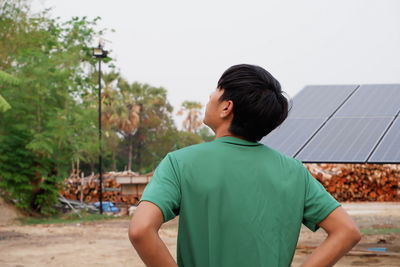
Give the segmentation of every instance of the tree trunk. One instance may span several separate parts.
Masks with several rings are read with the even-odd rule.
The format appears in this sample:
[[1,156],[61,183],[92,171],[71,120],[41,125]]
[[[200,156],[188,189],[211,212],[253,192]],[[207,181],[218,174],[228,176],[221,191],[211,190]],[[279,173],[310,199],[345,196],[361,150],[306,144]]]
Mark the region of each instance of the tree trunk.
[[127,169],[130,171],[131,171],[132,155],[132,135],[130,134],[128,138],[128,165]]
[[90,172],[93,173],[94,173],[95,166],[96,165],[92,162],[89,163],[90,168]]
[[142,143],[140,138],[139,137],[137,152],[137,161],[138,171],[140,171],[142,167],[141,153],[142,149]]
[[74,176],[75,172],[75,167],[74,160],[72,160],[71,163],[71,175]]
[[113,171],[117,171],[116,162],[116,153],[114,150],[112,153],[112,169]]
[[78,177],[79,179],[80,173],[80,161],[81,160],[77,159],[76,168],[76,177]]

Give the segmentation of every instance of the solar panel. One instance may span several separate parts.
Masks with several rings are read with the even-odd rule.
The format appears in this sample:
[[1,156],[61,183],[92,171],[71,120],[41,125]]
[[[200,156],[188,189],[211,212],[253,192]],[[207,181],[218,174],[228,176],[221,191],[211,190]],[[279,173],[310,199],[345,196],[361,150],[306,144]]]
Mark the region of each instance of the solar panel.
[[393,124],[389,129],[385,136],[380,143],[375,151],[372,155],[368,162],[375,163],[400,163],[400,117],[397,117]]
[[297,119],[289,118],[280,126],[262,139],[260,142],[289,156],[292,158],[307,141],[321,126],[326,119],[321,118]]
[[392,118],[331,118],[324,126],[298,154],[296,158],[304,162],[350,162],[357,163],[365,162],[380,138],[392,120]]
[[359,85],[320,85],[318,86],[307,86],[296,95],[293,99],[293,105],[292,109],[289,114],[289,118],[326,118],[330,116],[354,91]]
[[334,116],[335,117],[393,117],[400,111],[400,84],[387,84],[385,85],[361,85],[360,87],[338,111]]
[[359,163],[367,162],[376,163],[400,163],[400,118],[393,120],[400,112],[400,84],[383,84],[381,85],[329,85],[307,86],[293,98],[293,106],[288,118],[283,124],[261,140],[262,143],[287,155],[298,159],[304,162],[340,162]]

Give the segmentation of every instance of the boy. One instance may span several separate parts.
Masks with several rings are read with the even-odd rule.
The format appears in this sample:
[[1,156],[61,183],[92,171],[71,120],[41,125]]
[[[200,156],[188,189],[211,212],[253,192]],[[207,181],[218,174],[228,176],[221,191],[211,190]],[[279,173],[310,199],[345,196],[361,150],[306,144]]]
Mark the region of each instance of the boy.
[[[257,142],[283,122],[288,114],[288,100],[283,96],[279,82],[269,73],[259,66],[243,64],[234,66],[224,72],[207,105],[204,121],[215,133],[216,137],[214,141],[188,147],[168,154],[158,166],[151,181],[144,191],[143,196],[129,227],[129,237],[133,245],[144,262],[148,266],[222,267],[243,266],[259,267],[290,266],[294,254],[302,223],[314,232],[321,226],[328,234],[326,240],[317,248],[303,264],[302,267],[321,266],[332,266],[361,239],[360,233],[355,224],[340,205],[305,168],[300,161],[293,159]],[[177,264],[158,235],[159,227],[179,214]]]

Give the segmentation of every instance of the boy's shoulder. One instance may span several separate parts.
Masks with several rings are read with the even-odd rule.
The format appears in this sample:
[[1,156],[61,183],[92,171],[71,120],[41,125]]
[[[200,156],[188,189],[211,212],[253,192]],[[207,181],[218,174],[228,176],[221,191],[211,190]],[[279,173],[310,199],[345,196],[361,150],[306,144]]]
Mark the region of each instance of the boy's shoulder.
[[[169,154],[176,158],[183,159],[195,156],[196,155],[201,156],[205,156],[214,150],[219,150],[221,143],[213,141],[196,144],[192,145],[170,152]],[[286,155],[270,147],[260,143],[259,151],[266,159],[271,160],[282,163],[288,167],[292,166],[295,168],[303,168],[304,166],[302,162],[292,157]]]
[[170,152],[169,154],[175,157],[183,157],[201,152],[206,152],[213,148],[215,145],[216,144],[212,141],[208,142],[206,142],[192,145]]

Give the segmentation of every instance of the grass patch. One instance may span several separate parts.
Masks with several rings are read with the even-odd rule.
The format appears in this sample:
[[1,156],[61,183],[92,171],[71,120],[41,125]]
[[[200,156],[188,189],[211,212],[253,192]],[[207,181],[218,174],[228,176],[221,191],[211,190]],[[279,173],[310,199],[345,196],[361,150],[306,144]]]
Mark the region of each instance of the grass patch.
[[364,234],[368,235],[385,234],[393,234],[391,233],[399,234],[400,232],[400,228],[366,228],[364,229],[360,229],[360,231]]
[[30,217],[22,218],[21,221],[22,223],[27,225],[46,224],[68,224],[77,223],[92,222],[102,220],[106,220],[118,218],[109,215],[93,214],[83,212],[79,214],[82,216],[80,218],[76,213],[72,213],[54,216],[38,218]]

